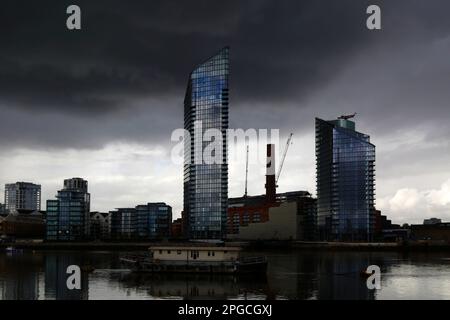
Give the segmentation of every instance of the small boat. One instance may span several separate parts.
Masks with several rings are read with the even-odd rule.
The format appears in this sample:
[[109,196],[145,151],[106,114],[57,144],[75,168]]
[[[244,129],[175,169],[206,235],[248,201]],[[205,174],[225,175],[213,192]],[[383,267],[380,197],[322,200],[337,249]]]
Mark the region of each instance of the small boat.
[[130,255],[120,258],[122,264],[136,272],[165,273],[221,273],[225,274],[250,273],[266,273],[267,269],[267,260],[265,256],[255,257],[242,257],[240,254],[242,248],[236,247],[231,247],[203,246],[194,245],[190,246],[157,246],[149,248],[149,254],[145,255]]

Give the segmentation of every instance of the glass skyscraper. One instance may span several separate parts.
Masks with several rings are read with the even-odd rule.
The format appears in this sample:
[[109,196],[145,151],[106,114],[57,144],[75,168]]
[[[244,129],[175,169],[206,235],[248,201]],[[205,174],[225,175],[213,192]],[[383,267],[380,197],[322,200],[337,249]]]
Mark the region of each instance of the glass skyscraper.
[[375,173],[375,146],[370,143],[370,136],[356,131],[354,122],[342,117],[337,120],[326,121],[316,118],[316,153],[317,187],[317,222],[320,238],[324,240],[360,240],[367,241],[371,240],[373,233],[373,222],[375,183],[374,179]]
[[[184,152],[184,211],[186,218],[188,237],[192,239],[221,239],[225,237],[226,231],[226,221],[228,194],[227,131],[228,127],[229,89],[229,48],[225,47],[191,72],[187,88],[184,104],[184,128],[190,135],[190,139],[185,139]],[[203,133],[209,129],[219,129],[222,134],[222,150],[220,163],[207,164],[203,161],[196,161],[210,143],[205,141],[196,144],[195,134],[199,134],[198,129],[200,125]]]
[[64,188],[58,192],[57,200],[47,200],[47,217],[46,221],[47,227],[47,240],[52,241],[75,241],[88,239],[90,235],[90,195],[88,192],[88,182],[80,178],[64,179]]

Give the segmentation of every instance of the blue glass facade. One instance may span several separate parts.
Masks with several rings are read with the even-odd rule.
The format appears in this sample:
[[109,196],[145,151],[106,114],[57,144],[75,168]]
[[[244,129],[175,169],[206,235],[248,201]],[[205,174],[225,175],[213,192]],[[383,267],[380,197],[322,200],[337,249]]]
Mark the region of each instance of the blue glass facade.
[[332,121],[326,121],[316,118],[316,143],[317,187],[317,223],[321,239],[330,240],[360,240],[368,241],[372,239],[373,233],[373,223],[375,184],[375,146],[371,143],[368,135],[355,131],[355,122],[343,119]]
[[[194,239],[221,239],[225,237],[228,193],[227,134],[228,125],[229,65],[229,48],[226,47],[195,69],[190,75],[184,105],[184,128],[190,135],[191,139],[185,139],[184,154],[185,161],[184,166],[184,211],[186,218],[188,237]],[[209,143],[204,141],[199,145],[195,145],[194,128],[200,121],[203,131],[210,129],[219,129],[222,133],[222,159],[221,163],[208,164],[196,161],[196,155],[202,154]]]
[[117,240],[124,239],[143,240],[162,239],[170,237],[171,233],[172,215],[172,207],[164,203],[149,203],[145,205],[139,205],[134,208],[120,208],[115,211],[110,211],[111,217],[111,238]]
[[90,219],[89,215],[90,209],[90,195],[87,191],[87,181],[77,178],[72,179],[68,179],[64,181],[64,189],[58,191],[57,200],[47,200],[46,237],[48,241],[76,241],[89,239],[90,233]]
[[111,238],[115,240],[126,240],[137,239],[138,231],[138,219],[137,210],[134,208],[120,208],[115,211],[110,211],[111,217]]
[[140,205],[136,207],[137,217],[137,230],[139,238],[148,239],[159,239],[166,238],[170,237],[171,232],[172,214],[172,208],[164,203],[149,203],[146,205]]

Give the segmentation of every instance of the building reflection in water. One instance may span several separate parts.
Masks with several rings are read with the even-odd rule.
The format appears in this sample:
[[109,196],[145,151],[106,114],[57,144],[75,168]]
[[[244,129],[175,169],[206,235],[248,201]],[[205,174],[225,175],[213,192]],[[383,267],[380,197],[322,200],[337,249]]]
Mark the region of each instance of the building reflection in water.
[[120,275],[119,280],[126,288],[134,288],[140,290],[145,290],[149,296],[156,298],[208,299],[215,299],[252,298],[256,297],[263,298],[267,297],[267,280],[266,276],[254,276],[250,275],[246,276],[198,274],[149,274],[127,273]]
[[[137,274],[123,269],[119,262],[120,252],[26,252],[15,254],[0,253],[0,298],[12,300],[57,299],[61,300],[102,299],[258,299],[346,299],[371,300],[381,293],[367,289],[366,280],[359,274],[370,265],[377,265],[381,267],[383,289],[390,284],[397,275],[391,273],[391,269],[399,270],[399,266],[421,265],[434,261],[433,267],[445,271],[447,267],[446,255],[433,255],[419,254],[411,255],[392,252],[362,252],[328,251],[279,250],[267,252],[258,252],[257,255],[267,255],[269,264],[267,276],[256,277],[209,274],[196,275],[192,274]],[[66,285],[67,277],[66,270],[69,265],[79,265],[82,269],[81,290],[69,290]],[[89,274],[83,269],[87,266],[92,266],[96,270]]]
[[385,259],[397,259],[400,254],[394,253],[327,251],[291,251],[287,250],[277,253],[268,253],[269,260],[268,281],[271,290],[276,298],[295,299],[299,300],[312,299],[331,300],[335,299],[342,300],[374,300],[376,291],[368,289],[366,283],[367,278],[361,277],[361,271],[366,270],[369,265],[379,265],[383,273],[389,272],[390,267]]
[[361,276],[361,272],[374,263],[367,254],[359,254],[344,252],[332,252],[325,255],[320,255],[317,264],[319,269],[318,294],[317,298],[321,300],[339,299],[340,300],[374,300],[375,291],[368,289],[366,283],[367,279]]
[[[89,287],[88,274],[82,269],[87,265],[84,258],[77,254],[50,254],[45,256],[45,299],[50,300],[87,300],[89,297]],[[82,268],[81,275],[81,289],[68,290],[66,282],[70,275],[66,273],[67,269],[69,265],[77,265]]]
[[40,271],[43,259],[40,255],[25,256],[20,253],[10,253],[0,256],[0,296],[2,300],[37,300],[39,296],[39,283]]
[[312,258],[310,254],[298,254],[298,252],[284,251],[277,253],[267,253],[269,262],[268,269],[268,282],[272,296],[270,298],[275,299],[279,298],[284,299],[310,299],[314,294],[316,288],[317,276],[317,268],[316,261]]
[[313,252],[288,251],[276,253],[272,252],[267,253],[269,264],[268,275],[261,277],[252,277],[221,275],[201,275],[161,274],[157,275],[128,273],[117,275],[119,282],[128,289],[133,289],[141,292],[145,291],[147,295],[157,298],[212,299],[230,299],[237,298],[260,299],[294,299],[298,300],[313,299],[338,300],[354,299],[371,300],[375,299],[375,291],[367,288],[365,278],[361,277],[361,271],[373,264],[379,265],[383,270],[384,266],[382,256],[376,254],[352,252]]

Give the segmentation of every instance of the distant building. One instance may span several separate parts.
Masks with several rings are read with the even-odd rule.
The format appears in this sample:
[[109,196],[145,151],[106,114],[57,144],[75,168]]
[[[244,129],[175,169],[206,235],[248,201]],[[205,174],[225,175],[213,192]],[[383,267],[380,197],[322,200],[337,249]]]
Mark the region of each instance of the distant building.
[[316,199],[312,198],[311,194],[306,191],[296,191],[276,194],[276,184],[275,169],[276,165],[275,148],[275,144],[267,144],[267,154],[265,184],[266,194],[257,196],[246,196],[228,199],[227,226],[227,239],[252,240],[316,240]]
[[118,240],[147,240],[168,238],[171,236],[172,220],[172,207],[164,203],[149,203],[145,205],[139,205],[134,208],[120,208],[115,211],[110,211],[111,227],[111,238]]
[[232,235],[239,235],[241,227],[244,227],[254,223],[266,223],[269,219],[269,209],[275,205],[273,203],[269,204],[265,202],[265,196],[256,197],[238,198],[233,198],[229,199],[229,205],[227,217],[227,239]]
[[137,227],[138,237],[142,239],[159,239],[166,238],[170,237],[171,233],[172,215],[172,207],[164,203],[149,203],[145,205],[139,205],[136,207],[137,219]]
[[90,212],[90,234],[92,239],[99,240],[105,240],[110,239],[111,235],[111,213],[95,212]]
[[[245,197],[233,198],[228,199],[227,224],[227,235],[234,234],[239,234],[240,226],[246,226],[250,223],[266,223],[269,219],[269,209],[275,206],[278,206],[277,200],[275,176],[275,144],[267,144],[267,161],[265,181],[265,186],[266,192],[264,195],[252,196],[243,195]],[[282,195],[278,195],[278,200],[281,200]],[[305,192],[309,197],[310,193]]]
[[400,228],[396,228],[386,229],[382,230],[382,236],[381,240],[384,242],[401,242],[408,241],[410,238],[411,234],[411,230],[408,228],[398,227]]
[[183,210],[182,212],[181,210],[181,218],[175,219],[177,220],[172,221],[172,238],[181,239],[186,239],[187,237],[186,228],[187,230],[186,223],[186,215]]
[[5,211],[11,213],[15,213],[19,210],[40,211],[41,209],[41,186],[36,184],[24,182],[18,182],[14,183],[5,185],[5,202],[4,206]]
[[[229,89],[228,81],[229,75],[229,48],[223,48],[222,50],[202,64],[196,67],[190,74],[184,102],[184,129],[190,133],[192,139],[186,139],[184,149],[184,210],[187,220],[187,232],[190,239],[221,239],[225,237],[226,229],[228,190],[228,172],[226,131],[228,127]],[[200,130],[199,123],[203,132],[210,129],[216,129],[221,131],[223,136],[222,143],[221,163],[208,164],[203,161],[198,161],[198,154],[202,155],[206,145],[194,146],[198,139],[194,139],[194,130]]]
[[252,240],[315,240],[316,199],[312,198],[310,193],[303,191],[291,192],[276,194],[276,201],[271,203],[266,201],[266,195],[235,198],[229,199],[228,219],[227,220],[228,232],[227,239]]
[[80,241],[90,239],[90,215],[90,195],[88,192],[88,182],[80,178],[72,178],[64,181],[64,188],[57,193],[56,200],[47,200],[47,240],[52,241]]
[[116,240],[130,240],[138,238],[138,221],[137,212],[135,208],[119,208],[114,211],[110,211],[111,217],[111,239]]
[[342,117],[336,120],[326,121],[316,118],[316,137],[317,211],[317,222],[320,238],[324,240],[351,241],[370,241],[373,237],[374,218],[373,213],[375,189],[375,146],[370,143],[370,137],[355,130],[355,123],[346,117]]
[[437,224],[410,225],[411,233],[411,238],[414,240],[419,240],[438,241],[443,242],[450,243],[450,223],[441,223]]
[[244,240],[297,240],[297,219],[296,212],[297,210],[295,202],[287,202],[267,207],[267,220],[262,222],[252,221],[248,220],[248,215],[244,213],[240,218],[235,212],[233,215],[238,221],[243,215],[243,223],[236,229],[232,230],[232,233],[227,235],[227,239]]
[[172,222],[171,231],[171,237],[175,239],[178,239],[183,238],[183,220],[182,218],[178,218]]
[[429,219],[425,219],[423,223],[425,225],[434,225],[441,224],[442,222],[442,220],[437,218],[431,218]]
[[297,211],[297,240],[308,241],[314,241],[318,239],[317,228],[316,221],[317,223],[317,199],[311,196],[306,196],[300,197],[294,200],[289,201],[296,201]]
[[4,205],[0,203],[0,216],[6,215],[5,214],[5,210]]
[[32,213],[22,213],[10,214],[6,217],[0,220],[0,235],[10,238],[18,238],[23,239],[27,238],[38,239],[45,239],[45,232],[46,228],[45,223],[45,216],[40,212],[36,211]]
[[[398,233],[396,230],[402,230],[401,226],[397,224],[393,224],[391,220],[387,219],[387,216],[381,214],[380,210],[373,209],[374,223],[374,240],[379,241],[390,241],[397,240],[399,231]],[[404,233],[404,230],[399,233]]]

